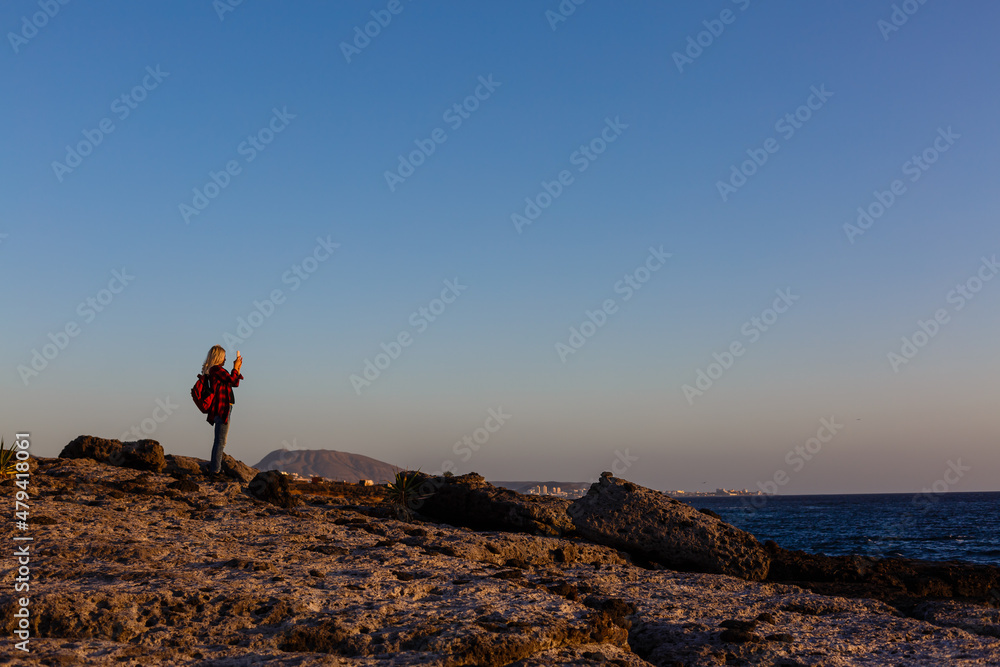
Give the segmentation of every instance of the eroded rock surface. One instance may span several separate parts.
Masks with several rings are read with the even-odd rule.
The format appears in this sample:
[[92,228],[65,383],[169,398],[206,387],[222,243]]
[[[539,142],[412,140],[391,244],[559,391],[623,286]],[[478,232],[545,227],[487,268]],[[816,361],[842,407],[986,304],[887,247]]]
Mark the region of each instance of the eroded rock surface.
[[1000,606],[1000,568],[981,564],[950,562],[934,562],[903,558],[876,558],[865,556],[826,556],[784,549],[771,541],[764,545],[771,556],[771,565],[767,580],[798,584],[818,593],[880,599],[909,614],[925,598],[952,599],[996,606]]
[[511,490],[491,485],[475,472],[459,476],[447,477],[433,477],[422,475],[423,481],[418,488],[423,495],[432,494],[414,506],[424,516],[455,525],[465,526],[481,530],[512,530],[538,534],[556,536],[574,531],[574,526],[566,511],[570,501],[550,496],[536,496],[519,494]]
[[585,496],[573,502],[568,511],[578,532],[589,540],[617,548],[636,556],[680,570],[727,574],[751,580],[762,580],[767,576],[770,557],[758,540],[749,534],[662,493],[604,473]]
[[76,438],[65,446],[60,454],[60,458],[87,458],[117,466],[160,472],[167,468],[162,446],[157,441],[148,439],[124,442],[83,435]]
[[299,504],[299,499],[291,494],[287,476],[278,471],[272,470],[258,473],[248,484],[248,492],[256,498],[284,508],[292,508]]
[[[623,552],[576,538],[474,530],[436,523],[378,518],[325,496],[307,494],[308,484],[288,490],[303,502],[290,510],[253,498],[239,481],[197,479],[198,491],[169,488],[176,476],[109,466],[89,459],[39,459],[30,487],[32,511],[31,654],[2,651],[0,663],[23,665],[349,665],[480,665],[623,665],[627,667],[690,665],[1000,665],[999,619],[988,606],[932,605],[922,611],[928,620],[907,617],[883,602],[825,596],[788,584],[754,582],[723,575],[654,570],[633,565]],[[11,637],[13,598],[9,585],[0,590],[0,631]],[[4,581],[12,581],[14,567],[9,556],[0,561]],[[0,493],[10,497],[15,489],[6,481]]]
[[259,472],[257,469],[249,466],[229,455],[223,454],[221,465],[221,473],[245,483],[250,483]]

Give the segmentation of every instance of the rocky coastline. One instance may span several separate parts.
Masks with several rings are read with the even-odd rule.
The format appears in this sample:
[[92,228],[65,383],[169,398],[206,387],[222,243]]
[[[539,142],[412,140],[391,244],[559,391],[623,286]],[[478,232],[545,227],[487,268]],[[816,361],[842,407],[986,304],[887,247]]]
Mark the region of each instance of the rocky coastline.
[[[422,479],[428,495],[405,521],[385,502],[386,488],[327,483],[290,483],[278,473],[262,473],[226,456],[222,478],[208,477],[204,460],[166,454],[155,440],[125,443],[80,436],[56,458],[33,459],[29,487],[31,511],[30,653],[13,649],[15,562],[9,556],[0,562],[4,583],[0,603],[6,646],[0,664],[59,665],[644,665],[1000,665],[1000,569],[989,566],[894,559],[816,556],[763,543],[707,513],[607,473],[576,501],[519,494],[487,484],[478,474]],[[10,479],[0,484],[0,494],[11,497],[15,490]]]

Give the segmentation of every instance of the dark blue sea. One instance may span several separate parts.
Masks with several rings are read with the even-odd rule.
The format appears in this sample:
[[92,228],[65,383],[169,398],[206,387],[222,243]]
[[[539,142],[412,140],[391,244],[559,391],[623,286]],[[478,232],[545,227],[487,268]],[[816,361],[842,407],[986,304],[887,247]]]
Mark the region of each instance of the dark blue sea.
[[684,501],[697,508],[707,508],[719,514],[725,521],[754,535],[761,541],[773,540],[783,547],[828,555],[845,555],[856,554],[883,557],[899,556],[937,561],[950,560],[1000,565],[1000,492],[976,493],[908,494],[710,497],[689,498]]

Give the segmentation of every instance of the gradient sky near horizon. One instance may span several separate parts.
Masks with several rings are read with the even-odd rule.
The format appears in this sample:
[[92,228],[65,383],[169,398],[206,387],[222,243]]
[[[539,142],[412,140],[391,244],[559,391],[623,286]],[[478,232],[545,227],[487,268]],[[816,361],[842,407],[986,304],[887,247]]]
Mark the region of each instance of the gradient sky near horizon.
[[[136,426],[172,453],[209,458],[213,431],[187,395],[208,349],[249,318],[260,324],[236,346],[246,358],[225,452],[252,464],[279,447],[350,451],[433,473],[446,464],[496,480],[592,480],[606,470],[658,489],[754,488],[778,475],[781,493],[918,492],[943,479],[952,462],[964,468],[952,491],[998,490],[1000,281],[989,261],[999,253],[998,4],[981,0],[958,4],[890,2],[808,3],[716,0],[702,3],[416,2],[335,2],[98,3],[13,0],[0,7],[3,159],[0,163],[0,261],[4,267],[1,407],[4,437],[29,430],[36,456],[53,456],[80,433],[115,438]],[[413,341],[359,392],[350,379],[404,331]],[[610,298],[614,312],[564,362],[557,348]],[[196,216],[181,212],[231,160],[239,169]],[[619,282],[644,267],[652,247],[672,256],[629,298]],[[511,221],[567,170],[571,179],[528,226]],[[392,188],[385,177],[440,128],[433,152]],[[476,451],[455,445],[486,424],[491,408],[511,415]],[[467,287],[424,329],[418,320],[451,280]],[[291,272],[313,254],[319,237],[340,246],[303,281]],[[896,179],[898,195],[862,233],[847,233],[861,207],[878,213]],[[764,162],[724,197],[718,188],[753,155]],[[922,322],[932,332],[904,363],[892,363]],[[344,49],[375,17],[392,20],[345,57]],[[726,368],[709,366],[738,340],[745,351]],[[774,320],[768,312],[779,290],[798,297]],[[276,289],[284,298],[267,317],[250,315]],[[691,394],[700,370],[717,376],[701,395]],[[102,292],[121,271],[134,277],[116,294]],[[457,126],[454,104],[470,108]],[[250,151],[249,137],[273,141]],[[86,300],[107,299],[99,313]]]

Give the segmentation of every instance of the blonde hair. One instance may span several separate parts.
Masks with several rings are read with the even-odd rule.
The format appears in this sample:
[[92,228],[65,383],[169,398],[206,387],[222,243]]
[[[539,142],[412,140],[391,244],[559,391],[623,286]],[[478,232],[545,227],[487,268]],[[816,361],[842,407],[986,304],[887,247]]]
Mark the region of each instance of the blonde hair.
[[212,366],[223,364],[226,354],[225,349],[219,345],[214,345],[209,351],[202,368],[202,374],[206,374]]

